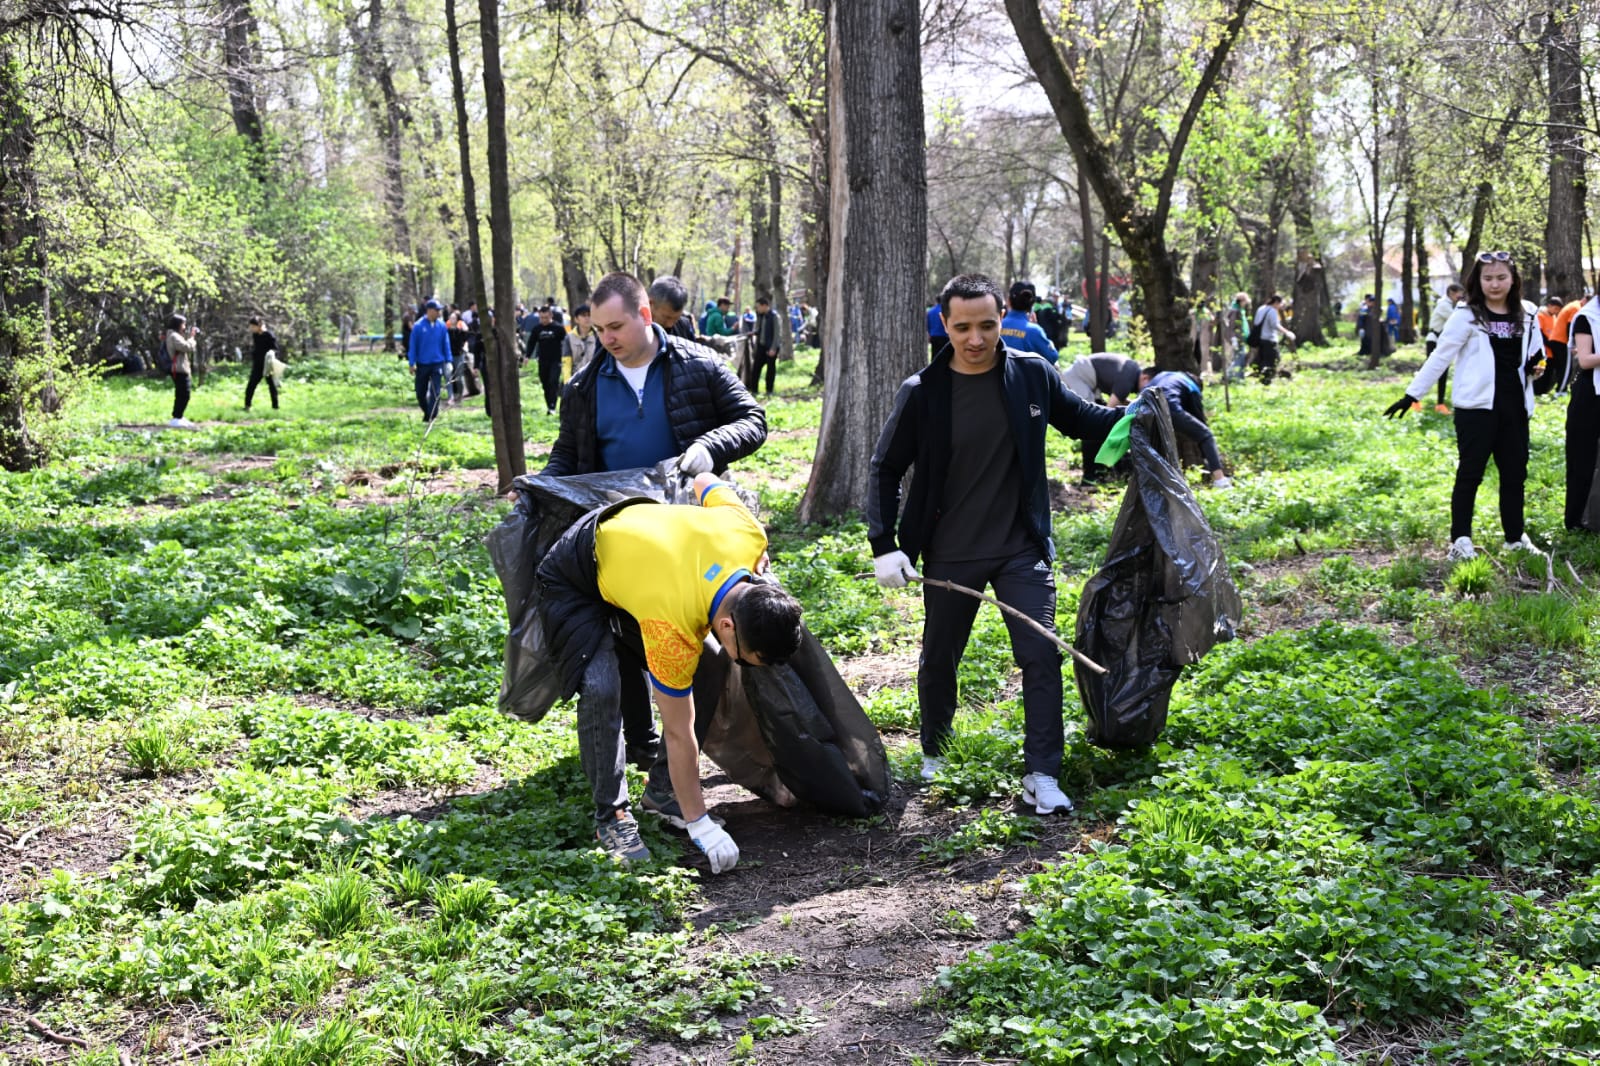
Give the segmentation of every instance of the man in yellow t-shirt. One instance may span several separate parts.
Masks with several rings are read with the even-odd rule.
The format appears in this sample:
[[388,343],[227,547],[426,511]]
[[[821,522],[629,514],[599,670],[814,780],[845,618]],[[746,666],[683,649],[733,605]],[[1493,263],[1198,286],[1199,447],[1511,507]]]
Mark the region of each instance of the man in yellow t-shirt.
[[767,540],[764,531],[730,487],[704,472],[693,483],[700,506],[665,506],[630,500],[593,511],[566,532],[539,567],[541,616],[550,645],[561,665],[566,694],[578,693],[577,720],[581,760],[593,792],[598,838],[605,850],[629,862],[650,858],[630,811],[624,772],[618,645],[640,646],[661,718],[677,818],[719,874],[738,863],[738,846],[706,811],[699,782],[693,682],[708,634],[735,660],[749,666],[779,665],[797,650],[801,639],[801,605],[765,576]]

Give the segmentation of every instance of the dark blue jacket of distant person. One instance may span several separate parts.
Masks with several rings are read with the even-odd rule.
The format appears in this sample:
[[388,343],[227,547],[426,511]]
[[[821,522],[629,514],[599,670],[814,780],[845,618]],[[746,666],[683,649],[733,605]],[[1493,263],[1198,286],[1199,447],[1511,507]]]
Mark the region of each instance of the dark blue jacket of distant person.
[[1026,311],[1008,310],[1001,321],[1001,336],[1005,344],[1010,348],[1039,355],[1053,365],[1058,361],[1059,353],[1040,326],[1030,320]]
[[425,316],[418,319],[411,329],[407,354],[408,362],[414,367],[442,364],[452,361],[448,327],[442,319],[431,321]]

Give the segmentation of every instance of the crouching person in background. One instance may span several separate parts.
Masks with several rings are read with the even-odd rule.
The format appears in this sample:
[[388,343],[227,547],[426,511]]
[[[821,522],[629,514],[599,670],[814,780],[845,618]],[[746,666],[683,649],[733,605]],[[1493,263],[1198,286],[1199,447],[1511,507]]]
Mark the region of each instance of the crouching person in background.
[[733,868],[739,857],[737,844],[705,808],[698,772],[694,680],[705,639],[710,634],[735,661],[755,667],[784,663],[800,646],[802,607],[791,595],[765,578],[767,540],[763,528],[729,486],[704,472],[693,483],[701,506],[675,506],[630,499],[592,511],[566,532],[538,567],[542,622],[561,671],[564,696],[578,695],[577,722],[581,762],[592,789],[597,838],[606,851],[627,863],[651,858],[630,811],[625,775],[621,678],[642,664],[655,691],[677,819],[718,874]]

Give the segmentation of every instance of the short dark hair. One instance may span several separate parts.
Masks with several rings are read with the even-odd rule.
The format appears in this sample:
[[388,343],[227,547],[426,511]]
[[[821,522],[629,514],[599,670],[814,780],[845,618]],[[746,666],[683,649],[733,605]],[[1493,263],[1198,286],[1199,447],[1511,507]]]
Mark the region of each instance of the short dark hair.
[[1275,304],[1280,302],[1283,300],[1283,296],[1277,292],[1272,292],[1269,296],[1267,302],[1269,304]]
[[765,305],[769,307],[773,304],[771,298],[765,295],[757,296],[756,302],[757,306]]
[[1447,295],[1453,291],[1465,293],[1465,286],[1459,282],[1450,282],[1445,289]]
[[803,635],[802,622],[803,608],[797,599],[778,585],[764,582],[755,582],[732,605],[730,616],[736,628],[741,649],[757,654],[767,666],[782,665],[799,650]]
[[665,275],[656,278],[648,287],[648,295],[651,300],[660,300],[676,311],[682,312],[688,300],[688,292],[682,281],[674,275]]
[[998,285],[988,276],[980,274],[963,274],[951,278],[941,290],[938,301],[942,315],[949,316],[952,299],[971,299],[992,298],[995,302],[997,312],[1003,312],[1005,307],[1004,298]]
[[184,315],[180,314],[173,314],[168,320],[166,328],[170,330],[181,330],[186,324],[186,319]]
[[646,289],[635,276],[622,272],[614,272],[604,276],[591,293],[590,303],[593,308],[614,298],[622,298],[631,309],[636,311],[648,305]]
[[717,298],[716,303],[717,306],[727,305],[731,306],[732,302],[730,298],[726,296]]
[[264,322],[262,316],[258,315],[252,315],[248,321],[248,326],[264,326]]

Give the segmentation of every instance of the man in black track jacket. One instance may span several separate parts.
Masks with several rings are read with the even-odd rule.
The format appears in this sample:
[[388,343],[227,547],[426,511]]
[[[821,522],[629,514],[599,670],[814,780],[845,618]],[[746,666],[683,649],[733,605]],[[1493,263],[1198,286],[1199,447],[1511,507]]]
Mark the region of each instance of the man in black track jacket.
[[[1054,632],[1055,590],[1045,447],[1047,425],[1072,438],[1105,437],[1120,416],[1117,411],[1085,401],[1069,391],[1054,367],[1041,357],[1005,348],[999,337],[1004,298],[992,280],[979,274],[954,277],[940,295],[940,309],[951,344],[924,369],[903,383],[872,458],[872,487],[866,513],[878,581],[886,587],[904,587],[920,554],[929,576],[979,590],[992,583],[995,596]],[[1025,725],[1023,796],[1040,815],[1072,809],[1057,783],[1063,752],[1061,655],[1055,644],[1010,615],[1005,616],[1015,658],[1022,670]],[[924,590],[925,621],[918,684],[924,780],[931,780],[939,770],[956,708],[957,671],[980,601],[929,585]],[[904,473],[916,469],[902,510],[900,486]]]

